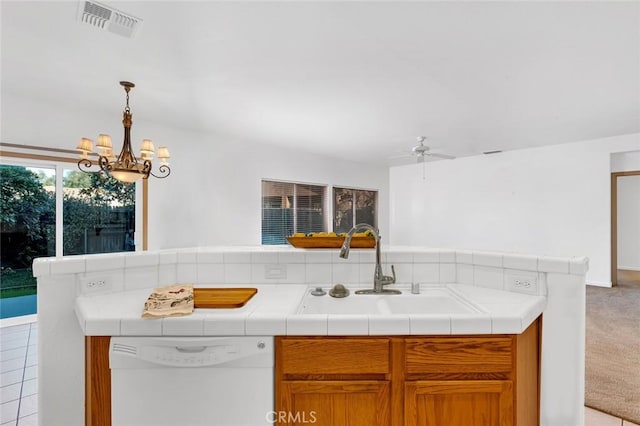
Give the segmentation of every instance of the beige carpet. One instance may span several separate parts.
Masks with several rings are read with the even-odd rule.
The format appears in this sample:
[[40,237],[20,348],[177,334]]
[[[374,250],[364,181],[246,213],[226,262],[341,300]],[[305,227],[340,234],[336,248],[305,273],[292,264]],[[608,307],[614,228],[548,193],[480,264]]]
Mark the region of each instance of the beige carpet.
[[585,405],[627,420],[640,424],[640,282],[636,282],[634,277],[624,273],[619,276],[619,285],[612,288],[606,288],[587,286],[586,297],[586,366]]

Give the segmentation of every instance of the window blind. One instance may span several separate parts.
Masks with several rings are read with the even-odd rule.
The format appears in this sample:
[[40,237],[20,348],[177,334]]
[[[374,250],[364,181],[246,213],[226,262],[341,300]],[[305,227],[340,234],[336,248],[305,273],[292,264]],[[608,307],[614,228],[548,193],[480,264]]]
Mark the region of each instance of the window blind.
[[326,186],[262,180],[262,244],[266,245],[283,244],[287,243],[285,238],[295,233],[326,232]]

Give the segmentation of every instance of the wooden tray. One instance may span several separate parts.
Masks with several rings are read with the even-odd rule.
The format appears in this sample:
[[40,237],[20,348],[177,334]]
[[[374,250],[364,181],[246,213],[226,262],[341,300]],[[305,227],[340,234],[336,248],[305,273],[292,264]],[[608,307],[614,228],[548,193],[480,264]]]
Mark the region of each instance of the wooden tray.
[[[286,237],[288,242],[293,246],[297,248],[340,248],[344,242],[345,237]],[[375,237],[352,237],[350,248],[371,248],[375,247]]]
[[194,288],[194,308],[238,308],[244,306],[257,292],[257,288]]

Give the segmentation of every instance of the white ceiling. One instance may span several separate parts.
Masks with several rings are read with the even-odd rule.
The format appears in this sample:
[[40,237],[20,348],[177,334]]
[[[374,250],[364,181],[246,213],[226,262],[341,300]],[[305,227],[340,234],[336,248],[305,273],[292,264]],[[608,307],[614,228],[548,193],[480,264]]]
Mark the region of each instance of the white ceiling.
[[78,2],[2,1],[2,91],[52,102],[68,102],[89,111],[121,111],[125,94],[117,83],[124,79],[137,83],[130,100],[134,116],[257,143],[269,143],[373,163],[393,164],[389,159],[414,145],[416,136],[427,135],[427,143],[455,156],[475,155],[488,150],[508,150],[640,132],[640,2],[519,2],[211,2],[102,1],[106,4],[144,20],[140,32],[131,40],[77,21]]

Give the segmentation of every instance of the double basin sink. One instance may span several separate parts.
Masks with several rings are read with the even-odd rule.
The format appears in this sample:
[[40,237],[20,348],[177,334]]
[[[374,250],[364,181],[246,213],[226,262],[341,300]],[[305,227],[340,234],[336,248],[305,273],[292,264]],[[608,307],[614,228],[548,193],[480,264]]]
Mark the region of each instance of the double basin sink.
[[363,295],[352,292],[349,296],[342,298],[336,298],[328,295],[318,296],[311,294],[311,289],[306,292],[297,310],[297,314],[330,314],[353,315],[383,315],[406,314],[460,314],[481,312],[479,308],[446,287],[424,289],[420,294],[413,294],[408,291],[403,291],[400,295],[376,294],[369,294]]

